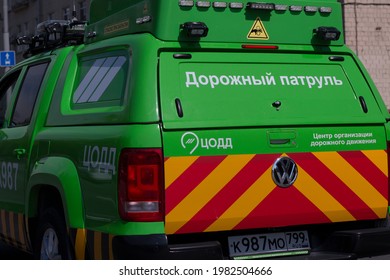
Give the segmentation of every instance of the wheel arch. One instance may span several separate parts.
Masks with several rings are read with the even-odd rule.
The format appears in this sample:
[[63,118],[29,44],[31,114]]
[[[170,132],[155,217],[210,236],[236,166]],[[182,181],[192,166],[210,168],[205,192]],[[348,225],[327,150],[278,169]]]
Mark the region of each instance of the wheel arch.
[[[83,198],[78,174],[74,163],[69,159],[61,157],[47,157],[36,162],[33,168],[26,190],[26,206],[25,213],[28,218],[32,218],[37,217],[39,209],[40,200],[45,197],[49,200],[57,195],[61,201],[64,215],[67,227],[76,228],[84,228],[84,217]],[[43,193],[46,196],[42,197]]]

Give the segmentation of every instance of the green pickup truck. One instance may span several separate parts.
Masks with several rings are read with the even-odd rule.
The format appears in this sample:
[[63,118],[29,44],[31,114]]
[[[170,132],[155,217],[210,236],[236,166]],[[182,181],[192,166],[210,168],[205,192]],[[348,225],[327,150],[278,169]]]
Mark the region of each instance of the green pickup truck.
[[19,44],[27,44],[26,59],[8,71],[0,81],[0,239],[41,259],[243,259],[266,258],[320,259],[351,259],[390,252],[388,154],[390,116],[374,84],[361,62],[344,43],[342,6],[335,0],[251,2],[246,1],[128,0],[117,1],[91,0],[89,22],[52,20],[39,24],[35,36],[18,38]]

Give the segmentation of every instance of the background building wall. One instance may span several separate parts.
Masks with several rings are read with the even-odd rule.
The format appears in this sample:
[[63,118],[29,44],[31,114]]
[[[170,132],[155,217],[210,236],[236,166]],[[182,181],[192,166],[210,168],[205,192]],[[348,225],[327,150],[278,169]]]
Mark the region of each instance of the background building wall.
[[344,0],[345,24],[345,33],[346,43],[351,49],[355,51],[369,72],[384,100],[390,110],[390,0]]
[[[24,52],[27,48],[27,46],[18,46],[15,42],[15,38],[27,35],[34,35],[37,24],[44,21],[54,19],[65,19],[67,20],[72,18],[72,12],[75,7],[78,20],[87,20],[88,11],[89,11],[90,0],[1,0],[1,15],[3,12],[2,6],[4,1],[8,1],[9,36],[10,44],[10,49],[16,51],[16,62],[22,61]],[[3,50],[3,37],[0,35],[0,49]],[[2,32],[3,30],[3,16],[2,14],[0,23]],[[4,69],[0,69],[0,75],[4,73]]]

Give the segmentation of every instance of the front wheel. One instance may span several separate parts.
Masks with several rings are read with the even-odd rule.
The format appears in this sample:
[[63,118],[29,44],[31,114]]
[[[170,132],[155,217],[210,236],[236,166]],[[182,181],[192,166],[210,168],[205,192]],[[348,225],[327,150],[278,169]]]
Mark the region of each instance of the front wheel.
[[56,208],[51,207],[44,210],[40,218],[40,222],[39,223],[35,241],[35,258],[43,260],[50,260],[73,259],[74,254],[73,254],[68,235],[66,229],[64,217],[60,213]]

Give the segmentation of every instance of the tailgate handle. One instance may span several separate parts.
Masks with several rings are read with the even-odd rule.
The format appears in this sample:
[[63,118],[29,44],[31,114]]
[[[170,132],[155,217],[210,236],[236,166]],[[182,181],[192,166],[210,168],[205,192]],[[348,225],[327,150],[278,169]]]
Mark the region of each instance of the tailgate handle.
[[366,113],[368,112],[368,108],[364,98],[363,96],[360,96],[359,99],[363,112]]
[[270,139],[270,144],[273,145],[282,145],[290,143],[291,139]]
[[183,112],[182,103],[181,105],[181,100],[178,98],[176,98],[175,101],[176,108],[178,116],[178,117],[182,118],[184,116]]
[[268,132],[268,136],[270,145],[272,146],[281,147],[279,146],[290,147],[295,147],[296,145],[296,140],[295,142],[296,134],[296,133],[292,131],[288,132]]

